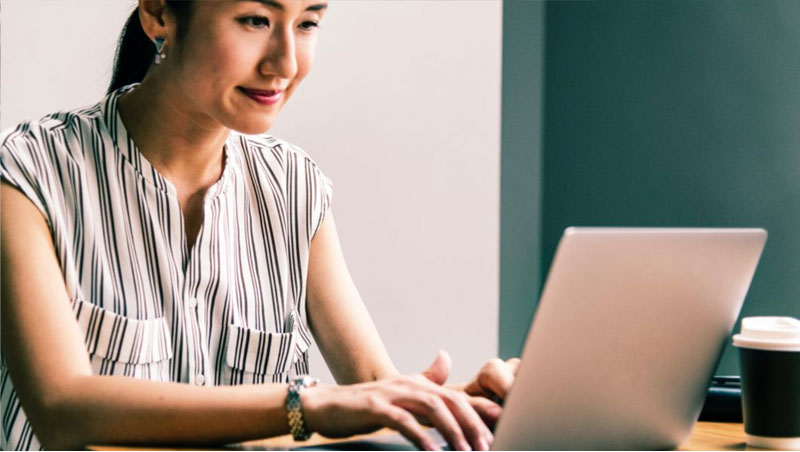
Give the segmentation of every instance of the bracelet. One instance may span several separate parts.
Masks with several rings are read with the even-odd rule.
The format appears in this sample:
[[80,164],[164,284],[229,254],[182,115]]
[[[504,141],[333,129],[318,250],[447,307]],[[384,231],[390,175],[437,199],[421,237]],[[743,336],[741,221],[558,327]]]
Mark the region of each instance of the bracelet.
[[313,386],[319,383],[318,379],[307,376],[300,376],[290,381],[286,402],[287,417],[290,430],[294,440],[299,441],[307,440],[313,433],[307,427],[305,423],[301,400],[300,399],[300,392],[307,387]]

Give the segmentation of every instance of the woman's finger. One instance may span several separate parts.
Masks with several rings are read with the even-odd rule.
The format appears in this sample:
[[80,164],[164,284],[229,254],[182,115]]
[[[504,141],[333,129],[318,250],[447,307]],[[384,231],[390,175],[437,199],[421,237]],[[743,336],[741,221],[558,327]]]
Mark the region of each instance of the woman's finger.
[[464,434],[474,450],[488,450],[493,440],[492,433],[466,398],[465,394],[447,389],[443,389],[442,397],[448,407],[458,421]]
[[478,376],[478,384],[492,393],[504,400],[514,380],[514,375],[508,365],[503,361],[499,359],[493,359],[486,363]]
[[383,424],[399,432],[422,450],[437,451],[442,450],[439,446],[424,430],[412,414],[405,410],[387,403],[386,406],[381,407],[380,413],[375,413],[383,420]]
[[520,364],[521,359],[514,357],[516,358],[511,358],[506,361],[506,363],[510,369],[515,378]]
[[502,412],[502,406],[493,401],[481,396],[469,396],[468,399],[470,404],[480,417],[488,428],[492,431],[494,431],[498,420]]
[[440,350],[437,354],[437,356],[432,365],[421,374],[427,378],[427,379],[439,385],[443,385],[447,380],[450,373],[452,362],[450,355],[445,350]]
[[[492,433],[480,415],[471,405],[468,397],[463,392],[433,385],[423,380],[417,379],[412,381],[412,386],[407,389],[407,394],[411,394],[415,391],[428,391],[439,397],[444,403],[446,408],[455,419],[460,428],[461,432],[472,449],[479,450],[487,450],[493,439]],[[429,419],[426,411],[425,414],[417,419],[422,425],[435,426],[433,418]],[[420,389],[414,383],[421,385]]]
[[429,392],[417,391],[412,391],[407,398],[401,400],[397,403],[400,407],[412,412],[423,415],[429,419],[433,425],[444,437],[448,442],[452,448],[459,450],[472,450],[469,445],[459,424],[442,399],[437,395]]
[[439,386],[432,386],[429,382],[421,381],[422,386],[438,395],[458,422],[462,432],[473,449],[478,450],[488,450],[489,446],[493,440],[493,435],[478,413],[473,408],[469,402],[467,395],[463,392],[459,390],[455,390]]

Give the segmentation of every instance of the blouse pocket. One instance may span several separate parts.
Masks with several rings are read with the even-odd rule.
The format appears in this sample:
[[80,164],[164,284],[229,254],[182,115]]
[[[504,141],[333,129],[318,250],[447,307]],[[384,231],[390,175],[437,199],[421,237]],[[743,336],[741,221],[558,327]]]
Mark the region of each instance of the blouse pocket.
[[227,384],[255,384],[269,382],[285,382],[291,367],[297,359],[298,337],[297,332],[283,333],[271,333],[230,324],[228,328],[226,356],[227,371],[225,377]]
[[170,333],[166,319],[162,317],[151,319],[134,319],[123,316],[83,300],[74,300],[73,307],[77,321],[84,336],[85,344],[90,357],[94,373],[100,375],[118,375],[158,381],[169,381],[170,360],[173,356]]

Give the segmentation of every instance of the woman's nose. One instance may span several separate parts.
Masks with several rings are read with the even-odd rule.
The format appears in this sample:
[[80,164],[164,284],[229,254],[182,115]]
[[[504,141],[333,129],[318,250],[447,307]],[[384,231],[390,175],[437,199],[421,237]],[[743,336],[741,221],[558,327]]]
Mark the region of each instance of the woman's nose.
[[289,27],[275,27],[273,33],[270,38],[270,43],[267,47],[267,51],[262,62],[260,69],[263,75],[289,79],[293,78],[297,72],[297,64],[295,44],[295,38],[293,34],[293,30]]

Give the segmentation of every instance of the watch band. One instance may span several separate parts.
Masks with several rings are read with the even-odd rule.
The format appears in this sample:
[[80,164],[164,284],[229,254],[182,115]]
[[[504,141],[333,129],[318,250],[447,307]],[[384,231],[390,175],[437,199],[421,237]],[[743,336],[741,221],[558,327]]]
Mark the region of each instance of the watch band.
[[293,437],[296,441],[303,441],[308,439],[313,433],[306,427],[300,396],[300,392],[307,387],[316,385],[320,380],[307,376],[301,376],[291,380],[288,388],[288,392],[286,402],[287,417],[290,430]]

